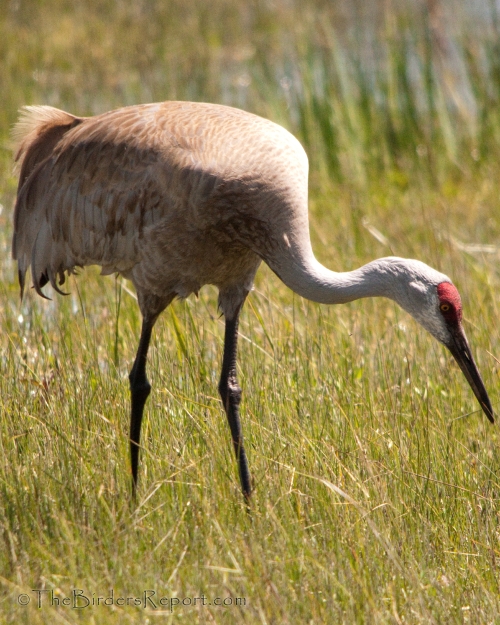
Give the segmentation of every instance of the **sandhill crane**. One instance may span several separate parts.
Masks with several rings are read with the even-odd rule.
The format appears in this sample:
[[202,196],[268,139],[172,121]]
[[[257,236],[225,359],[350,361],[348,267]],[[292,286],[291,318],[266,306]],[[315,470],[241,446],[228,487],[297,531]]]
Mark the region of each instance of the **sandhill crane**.
[[380,258],[353,271],[338,273],[326,269],[314,257],[310,242],[308,220],[308,159],[300,143],[281,126],[247,112],[220,105],[186,102],[167,102],[126,107],[87,119],[47,106],[25,107],[15,128],[20,175],[14,221],[13,256],[18,262],[21,297],[28,266],[38,295],[49,281],[56,292],[76,266],[101,265],[103,274],[120,273],[134,283],[143,320],[137,355],[130,373],[131,405],[130,446],[133,492],[136,492],[141,424],[145,403],[151,388],[146,375],[146,361],[152,330],[157,318],[175,297],[184,298],[209,283],[219,288],[219,305],[225,318],[224,350],[219,390],[230,427],[243,493],[248,500],[251,492],[251,481],[243,441],[239,412],[241,396],[236,369],[239,312],[253,284],[255,274],[262,259],[285,284],[301,296],[320,303],[335,304],[380,295],[395,301],[452,352],[490,422],[494,421],[492,406],[462,328],[462,308],[459,293],[448,277],[421,262],[395,257]]

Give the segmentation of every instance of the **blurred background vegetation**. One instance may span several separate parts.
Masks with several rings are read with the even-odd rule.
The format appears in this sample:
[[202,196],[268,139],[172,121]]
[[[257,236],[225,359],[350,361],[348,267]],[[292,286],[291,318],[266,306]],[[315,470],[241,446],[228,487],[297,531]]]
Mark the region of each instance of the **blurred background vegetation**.
[[80,115],[92,115],[122,105],[169,99],[207,100],[241,107],[284,123],[305,142],[315,170],[325,167],[336,182],[364,182],[388,175],[403,185],[408,175],[423,171],[435,180],[482,165],[498,148],[500,122],[500,21],[495,0],[478,2],[426,0],[409,1],[291,0],[213,0],[209,3],[198,0],[74,0],[4,0],[0,20],[0,82],[3,95],[0,116],[0,132],[4,144],[20,103],[44,103],[66,108]]

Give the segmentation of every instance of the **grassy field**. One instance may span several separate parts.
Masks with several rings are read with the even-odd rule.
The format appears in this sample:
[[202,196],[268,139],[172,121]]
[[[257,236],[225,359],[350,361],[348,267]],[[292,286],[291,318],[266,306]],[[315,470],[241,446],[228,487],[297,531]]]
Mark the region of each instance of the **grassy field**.
[[86,116],[127,104],[168,99],[188,99],[236,105],[280,122],[301,138],[311,160],[311,234],[318,259],[333,269],[352,269],[376,257],[394,254],[419,259],[450,275],[462,294],[467,334],[496,411],[500,365],[499,291],[500,31],[492,3],[420,3],[304,1],[154,0],[6,0],[0,14],[0,291],[0,448],[0,623],[226,623],[316,625],[327,623],[500,623],[500,466],[498,425],[490,426],[452,358],[405,313],[387,300],[366,300],[338,307],[318,306],[295,296],[264,266],[242,314],[239,367],[243,424],[255,487],[252,516],[245,514],[225,417],[217,393],[223,332],[213,287],[168,309],[156,326],[149,369],[153,390],[146,408],[138,506],[131,505],[128,448],[129,372],[137,346],[140,318],[132,287],[121,278],[101,277],[93,267],[68,282],[71,296],[45,301],[29,291],[21,305],[10,248],[12,209],[16,186],[8,133],[21,105],[44,102]]

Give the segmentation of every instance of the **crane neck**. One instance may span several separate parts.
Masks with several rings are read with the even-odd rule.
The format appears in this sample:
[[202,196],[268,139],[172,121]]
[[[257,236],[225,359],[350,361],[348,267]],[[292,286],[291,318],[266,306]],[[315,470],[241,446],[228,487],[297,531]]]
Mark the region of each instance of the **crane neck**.
[[306,256],[297,256],[287,259],[286,263],[269,263],[271,267],[284,283],[295,292],[305,298],[318,303],[331,304],[341,304],[368,297],[384,296],[400,302],[402,291],[402,285],[405,281],[407,260],[395,257],[390,257],[378,259],[352,271],[344,272],[335,272],[328,269],[316,260],[312,251]]

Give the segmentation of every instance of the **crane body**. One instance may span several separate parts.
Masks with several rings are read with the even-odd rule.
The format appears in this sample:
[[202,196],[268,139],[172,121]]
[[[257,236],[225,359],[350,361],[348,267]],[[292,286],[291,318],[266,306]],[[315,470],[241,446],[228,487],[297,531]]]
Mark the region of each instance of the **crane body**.
[[265,261],[284,283],[301,296],[326,304],[344,303],[364,297],[381,296],[395,300],[452,352],[489,419],[493,421],[492,407],[463,331],[460,295],[447,276],[418,261],[393,257],[381,258],[350,272],[332,272],[315,260],[310,241],[308,218],[308,159],[300,143],[281,126],[250,113],[220,105],[186,102],[168,102],[127,107],[86,119],[46,106],[26,107],[14,131],[20,172],[14,220],[13,255],[17,260],[22,294],[29,267],[35,290],[45,298],[42,289],[48,282],[60,293],[66,274],[86,265],[101,265],[103,274],[120,273],[134,283],[143,320],[138,350],[130,375],[132,405],[130,442],[134,493],[137,480],[141,422],[150,387],[146,374],[146,361],[152,330],[157,318],[175,297],[186,297],[210,283],[219,289],[219,304],[226,321],[223,361],[219,390],[229,423],[244,495],[250,497],[251,486],[239,415],[241,394],[236,375],[238,316],[261,262]]

